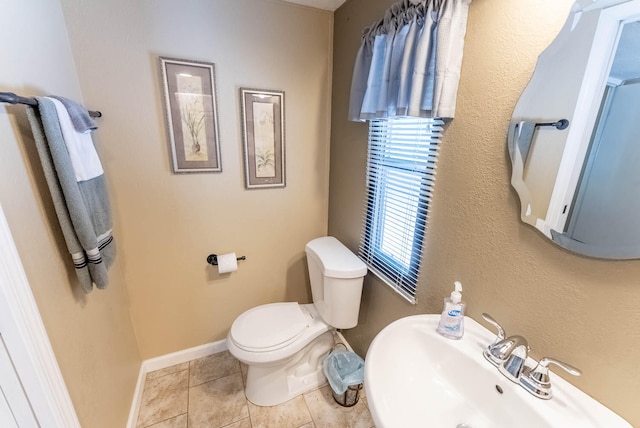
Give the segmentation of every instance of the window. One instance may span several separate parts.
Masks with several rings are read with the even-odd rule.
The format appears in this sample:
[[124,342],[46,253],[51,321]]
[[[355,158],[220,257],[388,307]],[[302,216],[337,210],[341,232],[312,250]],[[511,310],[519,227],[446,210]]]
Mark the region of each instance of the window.
[[359,255],[367,264],[370,270],[410,302],[415,303],[416,288],[432,190],[434,185],[437,156],[443,123],[442,119],[431,119],[405,117],[389,119],[371,120],[369,124],[369,141],[367,175],[367,192],[366,213],[359,251]]

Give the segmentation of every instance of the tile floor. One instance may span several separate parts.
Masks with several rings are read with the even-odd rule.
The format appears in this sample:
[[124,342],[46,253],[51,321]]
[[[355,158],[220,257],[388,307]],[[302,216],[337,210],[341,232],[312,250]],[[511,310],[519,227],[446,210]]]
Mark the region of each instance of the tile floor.
[[244,394],[244,380],[247,369],[227,351],[216,354],[153,372],[147,374],[136,428],[330,428],[373,428],[374,425],[362,390],[360,401],[351,408],[342,407],[335,402],[328,384],[297,397],[277,406],[269,407],[260,407],[248,402]]

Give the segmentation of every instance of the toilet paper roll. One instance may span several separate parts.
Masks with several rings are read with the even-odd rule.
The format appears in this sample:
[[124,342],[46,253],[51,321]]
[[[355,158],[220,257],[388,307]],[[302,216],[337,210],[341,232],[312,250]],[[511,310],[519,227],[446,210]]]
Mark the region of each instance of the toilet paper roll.
[[219,255],[217,256],[218,266],[218,273],[226,273],[236,271],[238,266],[237,262],[237,258],[235,253],[226,253],[228,254]]

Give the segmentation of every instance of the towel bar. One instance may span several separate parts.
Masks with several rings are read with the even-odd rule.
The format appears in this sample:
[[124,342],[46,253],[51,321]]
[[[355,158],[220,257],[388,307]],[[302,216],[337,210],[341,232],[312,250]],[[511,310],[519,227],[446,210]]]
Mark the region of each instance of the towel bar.
[[[37,107],[38,104],[36,99],[34,98],[21,97],[11,92],[0,92],[0,102],[8,103],[13,104],[23,104],[32,106]],[[91,117],[102,117],[102,113],[99,111],[87,111]]]
[[548,126],[553,126],[557,128],[558,130],[562,130],[567,128],[570,122],[566,119],[562,119],[560,120],[555,122],[537,123],[536,122],[535,127]]

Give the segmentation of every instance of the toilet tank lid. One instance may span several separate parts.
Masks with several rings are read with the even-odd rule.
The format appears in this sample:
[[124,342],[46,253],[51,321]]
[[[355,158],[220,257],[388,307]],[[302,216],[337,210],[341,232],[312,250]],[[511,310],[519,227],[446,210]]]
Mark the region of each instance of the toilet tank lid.
[[328,236],[314,239],[306,245],[306,254],[315,256],[320,262],[323,268],[323,275],[336,278],[356,278],[365,276],[367,272],[366,264],[361,260],[350,250],[334,237]]

